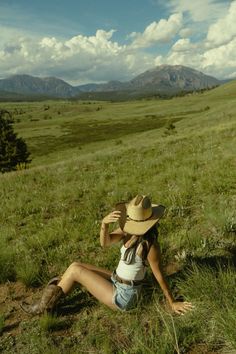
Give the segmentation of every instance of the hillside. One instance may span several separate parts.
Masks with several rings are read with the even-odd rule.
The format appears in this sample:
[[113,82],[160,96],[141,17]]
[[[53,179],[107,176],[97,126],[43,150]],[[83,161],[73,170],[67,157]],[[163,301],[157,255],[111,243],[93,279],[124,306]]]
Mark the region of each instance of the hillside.
[[[33,162],[29,170],[0,175],[1,236],[0,241],[0,302],[1,306],[0,325],[0,349],[5,353],[49,353],[55,348],[54,352],[75,353],[87,352],[102,353],[212,353],[233,352],[236,348],[235,331],[236,233],[235,204],[236,197],[235,180],[236,106],[236,80],[213,90],[168,100],[147,100],[118,103],[52,101],[24,103],[6,103],[0,105],[13,113],[16,131],[27,140],[32,152]],[[195,305],[195,309],[183,316],[173,316],[167,311],[163,301],[163,295],[148,269],[147,284],[142,301],[137,309],[128,313],[114,312],[99,303],[79,287],[60,303],[57,317],[29,317],[20,310],[19,305],[22,300],[32,301],[38,297],[39,293],[50,277],[62,273],[73,260],[94,264],[113,270],[119,256],[119,245],[104,250],[99,247],[99,230],[102,217],[112,209],[118,200],[127,200],[137,193],[149,194],[154,202],[167,206],[166,215],[160,223],[159,242],[162,250],[164,271],[175,298],[191,301]]]
[[0,102],[11,101],[17,102],[18,101],[22,101],[24,100],[24,96],[20,94],[14,92],[4,91],[0,90]]

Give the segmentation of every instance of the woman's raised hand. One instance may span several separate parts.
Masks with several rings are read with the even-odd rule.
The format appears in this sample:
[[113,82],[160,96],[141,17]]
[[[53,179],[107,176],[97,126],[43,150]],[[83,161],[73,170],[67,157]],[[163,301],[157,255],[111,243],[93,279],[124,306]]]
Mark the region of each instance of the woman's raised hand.
[[116,211],[118,210],[114,211],[110,213],[106,216],[104,217],[102,221],[104,224],[108,224],[117,222],[119,219],[121,215],[121,211]]
[[174,302],[171,304],[171,308],[174,313],[182,315],[186,313],[188,311],[194,308],[194,306],[189,302]]

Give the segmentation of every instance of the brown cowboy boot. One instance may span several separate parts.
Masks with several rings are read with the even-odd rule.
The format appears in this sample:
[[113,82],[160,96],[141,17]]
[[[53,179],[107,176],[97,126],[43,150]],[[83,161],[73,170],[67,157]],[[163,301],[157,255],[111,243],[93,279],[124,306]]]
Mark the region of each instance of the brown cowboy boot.
[[57,276],[55,277],[52,278],[52,280],[51,278],[47,284],[47,286],[52,284],[57,285],[58,285],[59,281],[60,283],[61,278]]
[[25,303],[21,303],[21,307],[26,313],[34,315],[41,314],[44,312],[51,312],[63,294],[64,294],[62,288],[56,285],[52,284],[46,287],[44,291],[40,300],[34,304],[32,305]]

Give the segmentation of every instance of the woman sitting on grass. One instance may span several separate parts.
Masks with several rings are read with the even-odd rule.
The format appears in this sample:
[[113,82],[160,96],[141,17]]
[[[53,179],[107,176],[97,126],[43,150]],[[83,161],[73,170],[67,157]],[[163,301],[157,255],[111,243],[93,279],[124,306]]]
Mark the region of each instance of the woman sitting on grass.
[[[150,199],[146,196],[138,195],[128,203],[117,203],[116,210],[105,216],[101,223],[100,236],[100,241],[102,248],[123,240],[121,251],[121,257],[118,266],[114,272],[107,270],[88,264],[77,262],[72,263],[65,272],[60,280],[51,281],[45,289],[41,298],[36,304],[31,305],[24,303],[22,305],[23,310],[28,313],[33,315],[52,311],[61,296],[70,292],[74,287],[78,283],[85,287],[93,296],[106,305],[115,310],[117,309],[125,311],[135,308],[137,306],[140,295],[148,261],[153,273],[161,288],[173,312],[179,314],[183,314],[192,307],[191,303],[174,301],[162,272],[160,261],[161,257],[160,248],[157,241],[158,234],[156,224],[163,215],[165,207],[158,205],[152,205]],[[113,232],[109,232],[109,224],[119,222],[120,227]]]

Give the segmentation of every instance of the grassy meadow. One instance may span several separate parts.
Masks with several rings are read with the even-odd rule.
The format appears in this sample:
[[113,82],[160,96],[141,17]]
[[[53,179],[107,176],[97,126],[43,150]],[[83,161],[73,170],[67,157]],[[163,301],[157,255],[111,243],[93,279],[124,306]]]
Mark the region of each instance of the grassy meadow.
[[[167,100],[149,99],[122,103],[102,102],[59,101],[12,103],[1,103],[1,107],[13,113],[15,130],[25,139],[32,154],[32,162],[28,169],[0,175],[1,231],[0,248],[0,352],[25,354],[88,353],[117,353],[121,354],[152,353],[158,354],[191,353],[232,353],[236,351],[236,271],[236,218],[235,214],[236,198],[236,95],[236,82],[234,81],[210,91]],[[57,317],[49,316],[29,317],[21,311],[19,305],[22,300],[32,301],[38,298],[49,278],[62,273],[72,261],[78,260],[114,269],[118,261],[120,244],[102,250],[99,244],[99,230],[102,217],[112,209],[117,201],[130,199],[138,193],[149,194],[154,202],[161,203],[167,207],[166,215],[161,222],[159,240],[163,255],[163,264],[169,284],[175,297],[191,301],[196,307],[184,316],[173,316],[166,310],[162,292],[149,271],[143,298],[138,308],[128,313],[114,312],[100,304],[81,288],[77,288],[61,302]]]

